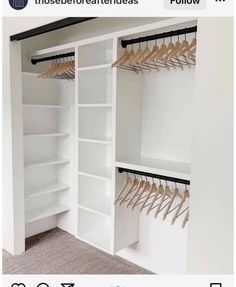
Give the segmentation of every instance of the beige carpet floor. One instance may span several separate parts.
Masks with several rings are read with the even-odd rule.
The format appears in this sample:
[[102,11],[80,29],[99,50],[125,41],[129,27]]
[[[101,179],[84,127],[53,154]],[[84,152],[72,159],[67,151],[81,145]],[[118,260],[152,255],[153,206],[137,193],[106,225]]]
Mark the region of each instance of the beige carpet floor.
[[13,256],[3,250],[3,274],[151,274],[150,272],[142,268],[120,258],[116,256],[112,256],[76,239],[71,235],[59,229],[55,229],[27,239],[26,242],[26,251],[24,254],[17,256]]

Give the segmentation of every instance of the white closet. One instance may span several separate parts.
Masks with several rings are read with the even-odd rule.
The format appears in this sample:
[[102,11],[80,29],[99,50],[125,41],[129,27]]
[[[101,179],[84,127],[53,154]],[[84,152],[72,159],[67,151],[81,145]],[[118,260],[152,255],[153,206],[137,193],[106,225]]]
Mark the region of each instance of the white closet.
[[[119,167],[189,180],[191,171],[192,105],[194,86],[194,67],[183,71],[177,70],[155,72],[138,74],[130,71],[111,68],[112,63],[124,52],[120,44],[121,39],[135,38],[169,31],[197,25],[197,20],[180,18],[167,20],[83,40],[34,52],[31,57],[40,58],[71,51],[75,52],[75,81],[43,79],[37,77],[42,68],[39,63],[30,71],[22,73],[23,86],[22,97],[24,120],[24,182],[26,237],[30,236],[57,226],[71,233],[77,238],[106,252],[121,256],[153,271],[165,269],[160,267],[161,263],[166,266],[174,251],[173,238],[178,242],[177,258],[172,258],[174,262],[170,268],[170,272],[182,273],[186,269],[187,227],[183,230],[178,224],[171,226],[159,219],[154,219],[125,208],[114,207],[114,201],[124,181],[124,175],[118,172]],[[168,245],[169,251],[162,247]]]

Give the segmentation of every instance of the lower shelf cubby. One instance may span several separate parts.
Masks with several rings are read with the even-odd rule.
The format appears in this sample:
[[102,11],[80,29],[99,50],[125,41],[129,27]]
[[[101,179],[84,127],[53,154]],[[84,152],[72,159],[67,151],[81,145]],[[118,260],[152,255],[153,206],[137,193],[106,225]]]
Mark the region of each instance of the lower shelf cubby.
[[79,180],[78,178],[79,186],[79,198],[78,196],[79,201],[79,205],[89,209],[94,212],[103,215],[110,215],[111,205],[111,183],[108,179],[108,181],[87,176],[79,175]]
[[80,207],[78,207],[78,239],[79,239],[87,243],[92,245],[97,248],[101,249],[107,252],[110,252],[111,248],[111,242],[110,238],[111,232],[110,233],[111,228],[110,224],[110,220],[109,216],[103,216],[85,209]]

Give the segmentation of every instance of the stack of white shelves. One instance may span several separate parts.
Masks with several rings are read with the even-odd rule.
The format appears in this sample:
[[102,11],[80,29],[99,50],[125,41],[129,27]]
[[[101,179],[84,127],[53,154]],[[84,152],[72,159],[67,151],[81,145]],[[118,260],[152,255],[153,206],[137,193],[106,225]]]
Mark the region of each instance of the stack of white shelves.
[[112,40],[109,40],[78,47],[79,54],[78,83],[78,165],[79,182],[78,197],[78,238],[107,252],[111,252],[111,192],[112,164],[111,160],[112,156],[112,72],[111,68],[112,58]]
[[[68,152],[68,148],[63,141],[69,139],[70,135],[69,128],[69,116],[71,109],[69,104],[65,104],[60,102],[63,96],[57,95],[56,87],[57,83],[43,79],[43,85],[34,73],[23,73],[23,104],[24,126],[24,151],[25,183],[25,223],[28,224],[53,216],[64,213],[70,209],[67,205],[60,202],[57,195],[62,192],[68,193],[70,185],[61,181],[62,175],[58,176],[58,168],[70,163],[70,158],[65,156]],[[62,122],[68,122],[68,127],[63,126]]]

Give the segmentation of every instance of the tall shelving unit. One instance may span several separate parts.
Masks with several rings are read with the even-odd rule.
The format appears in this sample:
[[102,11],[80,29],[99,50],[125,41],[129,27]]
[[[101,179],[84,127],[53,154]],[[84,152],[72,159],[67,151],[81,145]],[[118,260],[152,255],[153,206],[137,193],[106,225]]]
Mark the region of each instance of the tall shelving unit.
[[70,209],[70,195],[71,181],[70,177],[71,169],[71,150],[73,138],[72,112],[73,102],[73,85],[70,83],[62,83],[58,81],[52,81],[45,79],[38,79],[38,74],[34,73],[23,73],[23,113],[24,169],[25,203],[25,211],[26,237],[36,234],[40,229],[40,225],[43,221],[48,220],[48,228],[55,227],[60,225],[60,215],[65,215]]
[[111,238],[111,216],[112,194],[111,184],[112,178],[112,147],[113,143],[112,132],[112,116],[113,110],[112,91],[112,72],[110,68],[113,58],[113,39],[103,41],[99,41],[86,45],[78,46],[78,126],[78,227],[78,238],[108,252],[112,251]]

